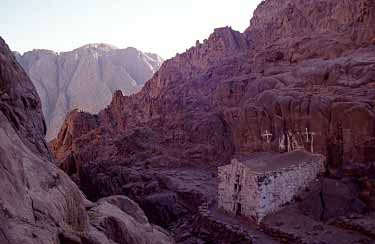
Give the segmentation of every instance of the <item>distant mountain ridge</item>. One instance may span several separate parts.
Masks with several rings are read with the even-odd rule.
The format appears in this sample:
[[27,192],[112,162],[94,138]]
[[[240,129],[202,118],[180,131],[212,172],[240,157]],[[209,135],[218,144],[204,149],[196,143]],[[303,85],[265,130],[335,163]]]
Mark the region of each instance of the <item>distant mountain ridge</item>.
[[40,49],[36,49],[22,54],[15,52],[16,59],[22,66],[31,78],[37,90],[42,102],[42,107],[45,117],[47,125],[47,132],[46,139],[50,140],[55,137],[62,124],[67,113],[72,110],[77,109],[92,113],[96,113],[106,107],[110,102],[114,91],[120,90],[125,94],[129,95],[139,91],[146,81],[152,77],[155,72],[159,69],[163,61],[161,57],[156,54],[150,53],[144,53],[132,47],[121,49],[109,44],[99,43],[95,43],[85,45],[71,51],[58,53],[50,50]]

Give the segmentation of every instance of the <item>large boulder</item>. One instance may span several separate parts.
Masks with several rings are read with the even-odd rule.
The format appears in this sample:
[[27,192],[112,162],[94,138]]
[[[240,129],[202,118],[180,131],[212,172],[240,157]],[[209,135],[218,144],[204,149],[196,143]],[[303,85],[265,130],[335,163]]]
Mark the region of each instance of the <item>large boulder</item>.
[[108,238],[119,244],[126,244],[130,243],[139,244],[169,244],[174,242],[168,234],[159,227],[149,224],[147,219],[143,212],[136,203],[125,197],[121,196],[118,196],[100,200],[89,212],[90,219],[94,227],[103,231]]

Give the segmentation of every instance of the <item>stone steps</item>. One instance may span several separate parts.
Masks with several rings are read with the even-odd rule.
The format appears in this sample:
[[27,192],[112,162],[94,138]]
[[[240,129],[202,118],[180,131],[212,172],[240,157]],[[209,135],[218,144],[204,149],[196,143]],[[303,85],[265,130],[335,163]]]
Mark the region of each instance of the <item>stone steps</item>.
[[373,213],[367,216],[356,216],[344,217],[340,218],[333,223],[336,226],[345,229],[355,231],[374,239],[375,241],[375,213]]
[[261,225],[265,233],[272,236],[283,243],[304,244],[375,244],[375,239],[358,231],[354,231],[350,229],[346,229],[339,226],[329,225],[316,221],[304,215],[295,208],[291,207],[286,207],[286,208],[275,214],[269,216],[265,218]]
[[280,244],[280,242],[276,241],[271,237],[266,235],[260,231],[259,231],[257,226],[246,219],[233,216],[227,214],[218,209],[217,209],[216,205],[212,205],[205,203],[199,207],[199,213],[195,219],[194,228],[195,233],[201,238],[203,239],[207,236],[213,237],[214,235],[216,240],[220,240],[220,242],[214,242],[218,244]]

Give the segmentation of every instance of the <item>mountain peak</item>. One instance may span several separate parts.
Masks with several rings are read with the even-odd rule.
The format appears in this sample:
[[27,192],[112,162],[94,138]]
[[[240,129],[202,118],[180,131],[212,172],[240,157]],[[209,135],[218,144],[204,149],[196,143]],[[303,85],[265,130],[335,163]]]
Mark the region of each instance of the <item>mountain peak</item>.
[[[83,46],[72,51],[62,52],[57,55],[51,51],[35,50],[28,52],[24,55],[15,55],[18,61],[29,74],[42,100],[42,107],[46,120],[47,130],[47,134],[46,138],[49,140],[55,137],[67,113],[71,110],[75,108],[92,113],[96,113],[106,107],[111,102],[112,94],[115,90],[122,90],[125,95],[129,95],[139,91],[143,85],[159,68],[162,62],[160,59],[147,56],[140,51],[134,48],[120,49],[111,45],[103,43],[91,43]],[[66,90],[65,91],[65,87],[70,87]],[[66,104],[62,107],[60,104]]]
[[210,42],[218,42],[225,47],[231,49],[235,49],[247,47],[248,45],[245,39],[241,33],[232,29],[230,26],[225,26],[227,27],[223,27],[214,29],[214,31],[210,36],[208,40]]
[[91,44],[87,44],[81,47],[76,49],[76,50],[83,49],[99,49],[104,51],[108,51],[116,49],[118,49],[119,48],[115,46],[110,44],[102,43],[89,43]]

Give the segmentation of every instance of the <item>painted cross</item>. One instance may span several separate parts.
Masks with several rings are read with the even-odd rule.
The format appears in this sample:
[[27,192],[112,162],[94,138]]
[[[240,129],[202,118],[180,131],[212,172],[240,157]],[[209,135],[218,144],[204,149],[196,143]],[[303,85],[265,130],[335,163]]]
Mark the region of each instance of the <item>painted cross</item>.
[[310,134],[307,128],[306,128],[304,133],[301,133],[306,136],[306,142],[309,143],[310,141],[309,136]]
[[311,153],[314,153],[314,136],[317,134],[313,132],[310,132],[311,138],[311,146],[310,144],[311,148],[310,149]]
[[270,144],[270,136],[272,139],[272,134],[269,133],[267,129],[265,132],[266,133],[261,136],[264,137],[265,137],[267,141],[268,144]]

